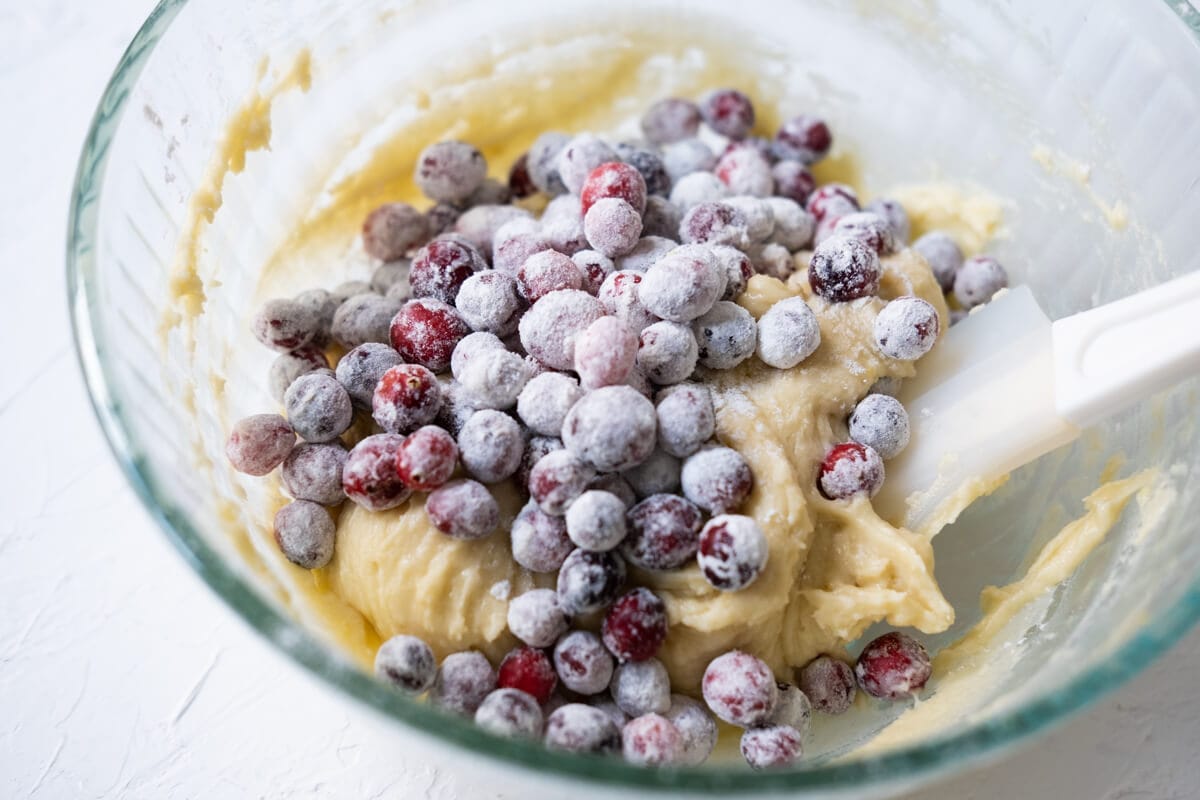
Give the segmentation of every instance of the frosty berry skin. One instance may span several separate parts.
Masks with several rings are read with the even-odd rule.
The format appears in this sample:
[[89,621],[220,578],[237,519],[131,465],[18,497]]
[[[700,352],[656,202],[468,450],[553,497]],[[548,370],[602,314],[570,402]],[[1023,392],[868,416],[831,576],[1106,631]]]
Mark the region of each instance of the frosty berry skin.
[[375,661],[375,671],[376,675],[398,689],[411,694],[420,694],[433,685],[436,677],[437,662],[429,646],[419,638],[400,634],[385,641],[378,650]]
[[891,632],[879,637],[871,642],[864,648],[855,665],[854,671],[860,689],[873,697],[889,700],[898,700],[913,696],[924,687],[932,672],[931,661],[923,645],[911,637],[899,632]]
[[856,693],[856,680],[851,666],[828,655],[821,655],[797,671],[797,685],[809,699],[814,710],[821,713],[836,715],[844,713],[851,707]]
[[234,468],[248,475],[259,476],[267,475],[283,462],[296,444],[296,435],[291,425],[282,416],[275,414],[258,414],[243,419],[234,425],[226,445],[226,454]]

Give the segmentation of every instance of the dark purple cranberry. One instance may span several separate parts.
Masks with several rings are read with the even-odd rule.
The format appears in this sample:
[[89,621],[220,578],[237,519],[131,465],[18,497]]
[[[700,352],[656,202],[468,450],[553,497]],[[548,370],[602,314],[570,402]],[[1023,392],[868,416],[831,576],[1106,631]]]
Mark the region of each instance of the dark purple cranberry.
[[523,199],[537,193],[538,189],[533,182],[528,169],[528,153],[523,153],[513,164],[510,170],[508,178],[508,187],[514,199]]
[[871,246],[858,239],[834,235],[818,244],[811,257],[808,273],[809,283],[816,294],[831,302],[845,302],[878,294],[882,268],[877,254]]
[[533,697],[540,703],[547,703],[557,684],[557,677],[549,658],[543,650],[521,645],[507,654],[499,666],[497,683],[500,688],[510,688],[522,691]]
[[412,260],[409,277],[413,297],[421,298],[428,297],[450,304],[454,302],[463,283],[474,274],[487,268],[486,260],[473,246],[450,239],[434,239],[417,251]]
[[593,552],[577,549],[569,554],[561,564],[557,581],[557,590],[560,608],[571,617],[600,610],[613,601],[625,579],[626,570],[623,560],[613,552]]
[[670,494],[658,494],[647,498],[636,505],[627,513],[628,533],[621,547],[622,553],[635,565],[652,570],[669,570],[681,566],[694,556],[697,548],[702,516],[701,511],[694,504],[679,496]]

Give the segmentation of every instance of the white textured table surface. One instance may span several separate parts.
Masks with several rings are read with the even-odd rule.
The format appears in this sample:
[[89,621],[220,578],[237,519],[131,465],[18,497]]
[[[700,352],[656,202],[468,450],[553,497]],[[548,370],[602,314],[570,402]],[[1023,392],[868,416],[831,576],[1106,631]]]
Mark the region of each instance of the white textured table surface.
[[[465,776],[439,773],[406,759],[385,722],[326,689],[261,641],[191,573],[127,488],[98,432],[71,350],[64,296],[63,241],[71,179],[87,122],[112,66],[150,7],[149,1],[0,0],[0,268],[9,287],[0,294],[0,338],[8,361],[0,377],[0,639],[0,797],[79,798],[246,797],[495,797]],[[1102,798],[1195,798],[1200,784],[1196,744],[1200,739],[1200,631],[1140,677],[1086,714],[1006,760],[920,794],[929,800],[1009,797]]]

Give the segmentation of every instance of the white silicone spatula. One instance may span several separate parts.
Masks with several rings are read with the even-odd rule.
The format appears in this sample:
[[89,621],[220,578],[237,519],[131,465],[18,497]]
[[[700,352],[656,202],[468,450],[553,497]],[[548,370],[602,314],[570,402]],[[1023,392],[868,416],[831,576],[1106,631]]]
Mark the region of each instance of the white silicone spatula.
[[904,384],[900,399],[908,410],[913,435],[905,451],[886,465],[886,480],[874,503],[882,517],[916,531],[945,511],[965,484],[991,481],[1073,440],[1082,430],[1156,392],[1200,372],[1200,275],[1199,271],[1104,306],[1051,322],[1024,285],[1005,293],[948,331],[941,342],[918,365],[918,376]]

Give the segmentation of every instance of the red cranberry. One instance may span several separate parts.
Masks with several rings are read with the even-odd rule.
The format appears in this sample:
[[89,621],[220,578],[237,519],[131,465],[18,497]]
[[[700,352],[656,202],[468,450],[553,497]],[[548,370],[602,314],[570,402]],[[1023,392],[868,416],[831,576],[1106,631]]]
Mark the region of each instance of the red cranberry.
[[765,569],[769,554],[769,545],[761,528],[752,518],[738,515],[717,515],[706,523],[699,537],[697,560],[701,571],[707,581],[716,588],[723,591],[738,591],[753,583]]
[[785,160],[775,164],[772,169],[772,174],[775,181],[775,194],[792,200],[803,205],[816,188],[816,181],[812,174],[804,165],[797,161]]
[[411,491],[399,477],[397,461],[400,447],[405,438],[399,434],[383,433],[365,437],[349,452],[342,474],[343,490],[351,500],[369,510],[381,511],[400,506],[410,497]]
[[[628,144],[618,144],[616,150],[623,162],[635,168],[640,174],[646,185],[647,203],[650,195],[658,195],[663,198],[668,195],[671,187],[671,180],[661,156],[655,152]],[[644,219],[646,212],[644,208],[642,212]]]
[[545,250],[530,256],[518,270],[517,279],[522,294],[528,302],[533,303],[551,292],[562,289],[579,290],[583,283],[584,275],[572,258],[553,250]]
[[678,761],[683,751],[683,740],[678,730],[669,720],[657,713],[651,713],[637,717],[626,724],[622,731],[622,753],[626,761],[632,764],[647,766],[663,766],[672,764]]
[[659,145],[668,144],[693,137],[698,130],[701,120],[701,112],[696,104],[688,100],[671,97],[657,101],[648,108],[641,120],[641,128],[646,140],[653,144]]
[[798,161],[807,164],[811,164],[823,158],[828,152],[832,144],[832,135],[826,123],[820,118],[806,114],[802,114],[785,121],[776,134],[775,147],[781,157]]
[[705,122],[716,132],[731,139],[743,139],[750,133],[755,121],[755,112],[751,100],[743,93],[734,89],[721,89],[709,93],[700,104],[701,112]]
[[508,187],[514,199],[523,199],[537,193],[538,189],[533,182],[528,169],[528,153],[523,153],[513,164],[510,170],[508,178]]
[[647,498],[636,505],[628,513],[628,533],[621,546],[623,554],[633,563],[643,568],[653,570],[667,570],[680,567],[696,554],[702,515],[695,505],[681,497],[669,494],[657,494]]
[[573,617],[597,611],[609,604],[616,596],[626,577],[626,571],[623,559],[611,552],[593,552],[576,548],[561,563],[556,586],[560,607],[566,615]]
[[595,695],[608,689],[614,670],[613,658],[597,636],[588,631],[574,631],[561,638],[554,649],[553,657],[557,673],[565,688],[582,695]]
[[635,167],[625,163],[613,161],[599,165],[589,173],[583,185],[580,196],[581,204],[581,213],[585,216],[596,201],[605,198],[617,198],[627,201],[640,215],[644,212],[646,204],[647,188],[645,180],[642,175]]
[[831,302],[845,302],[877,294],[882,273],[882,268],[875,250],[861,240],[834,235],[818,244],[811,257],[808,273],[809,283],[816,294]]
[[557,678],[550,660],[542,650],[526,646],[521,646],[509,652],[501,662],[498,672],[498,687],[503,688],[511,688],[526,692],[540,703],[547,703],[557,683]]
[[662,600],[647,589],[639,587],[617,599],[607,612],[602,625],[602,635],[605,646],[622,662],[643,661],[652,657],[657,653],[667,635],[668,625],[666,608]]
[[921,643],[901,632],[890,632],[875,639],[866,646],[858,658],[854,670],[860,687],[871,696],[883,699],[898,700],[915,694],[924,687],[933,671],[928,653]]
[[848,442],[836,445],[827,453],[820,467],[819,488],[823,496],[831,500],[848,499],[863,492],[873,497],[884,482],[884,465],[879,455],[871,448],[855,442]]
[[259,414],[242,419],[234,425],[226,445],[226,454],[235,469],[249,475],[264,476],[279,466],[295,446],[296,436],[290,424],[279,414]]
[[374,392],[379,380],[388,369],[403,363],[402,357],[389,345],[375,342],[369,342],[358,346],[348,352],[337,362],[336,377],[349,394],[355,407],[369,411],[372,407]]
[[844,713],[852,705],[856,692],[855,679],[852,668],[847,664],[828,655],[821,655],[798,671],[797,682],[800,689],[809,699],[814,709],[820,712],[833,715]]
[[419,298],[428,297],[447,303],[454,303],[462,284],[475,273],[485,269],[487,265],[482,256],[475,248],[465,243],[449,239],[435,239],[419,249],[412,260],[409,276],[413,296]]
[[595,472],[590,466],[568,450],[563,449],[549,453],[541,458],[531,470],[528,484],[531,497],[544,512],[557,516],[563,516],[573,501],[586,490],[587,486],[595,476]]
[[386,431],[394,433],[407,432],[434,421],[442,402],[441,388],[435,375],[424,367],[414,364],[406,364],[391,368],[383,375],[375,389],[373,400],[373,419]]
[[457,480],[447,483],[430,493],[426,500],[425,510],[430,520],[438,530],[456,539],[471,540],[482,538],[492,533],[499,524],[500,512],[498,504],[486,487],[474,480]]
[[740,750],[747,763],[754,769],[769,769],[790,766],[800,759],[803,753],[801,732],[789,725],[774,725],[767,727],[757,728],[745,731],[741,737]]
[[428,235],[428,223],[424,216],[410,205],[403,203],[390,203],[378,207],[368,214],[363,226],[363,245],[368,255],[386,262],[400,259],[411,249],[421,244]]
[[716,716],[731,724],[746,728],[752,727],[765,722],[772,712],[777,700],[777,685],[770,668],[761,660],[745,652],[734,650],[717,657],[706,668],[702,681],[702,693],[706,703]]
[[437,426],[425,426],[408,436],[400,446],[397,459],[397,472],[408,488],[418,491],[430,491],[445,483],[454,471],[458,457],[458,448],[450,434]]
[[806,210],[813,214],[820,223],[828,216],[839,216],[860,211],[859,203],[856,193],[847,185],[835,183],[823,185],[811,193],[806,202]]
[[411,300],[404,305],[392,320],[390,331],[391,344],[407,361],[424,366],[435,372],[443,372],[449,367],[453,351],[458,342],[472,331],[452,306],[440,301],[426,298]]

